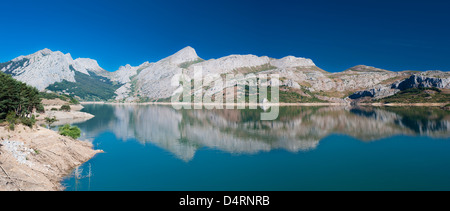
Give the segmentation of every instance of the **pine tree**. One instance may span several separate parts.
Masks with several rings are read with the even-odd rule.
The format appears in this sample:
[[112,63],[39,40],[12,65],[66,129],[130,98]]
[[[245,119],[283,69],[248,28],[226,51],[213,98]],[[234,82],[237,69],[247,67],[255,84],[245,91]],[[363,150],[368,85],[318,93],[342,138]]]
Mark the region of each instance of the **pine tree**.
[[7,114],[10,112],[15,112],[16,117],[25,118],[30,118],[35,108],[36,109],[42,107],[40,98],[38,90],[35,88],[27,85],[14,79],[10,75],[0,72],[0,119],[5,119]]

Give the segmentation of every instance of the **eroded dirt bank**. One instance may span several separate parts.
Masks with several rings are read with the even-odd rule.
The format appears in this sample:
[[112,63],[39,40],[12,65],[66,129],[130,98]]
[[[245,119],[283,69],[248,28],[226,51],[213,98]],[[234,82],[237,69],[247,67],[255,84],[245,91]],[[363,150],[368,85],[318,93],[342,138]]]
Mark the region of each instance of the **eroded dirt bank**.
[[42,127],[36,126],[32,129],[22,125],[16,125],[15,131],[9,131],[5,126],[0,126],[0,191],[56,191],[65,189],[60,183],[63,178],[71,173],[71,170],[92,158],[96,154],[102,152],[101,150],[94,150],[92,144],[87,142],[76,140],[60,135],[56,132]]

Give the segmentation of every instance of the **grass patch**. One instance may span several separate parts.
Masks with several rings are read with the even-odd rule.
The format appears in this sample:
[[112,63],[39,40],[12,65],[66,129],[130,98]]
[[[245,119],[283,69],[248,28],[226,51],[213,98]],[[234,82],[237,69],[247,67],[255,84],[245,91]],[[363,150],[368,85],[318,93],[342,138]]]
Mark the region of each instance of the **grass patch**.
[[39,95],[42,99],[49,99],[47,100],[59,99],[63,101],[69,102],[71,104],[75,105],[80,104],[78,100],[75,98],[69,95],[64,94],[50,93],[44,92],[40,92]]
[[327,103],[327,101],[321,100],[316,97],[313,94],[306,90],[302,90],[307,94],[311,96],[312,97],[303,96],[300,94],[296,92],[292,91],[284,91],[280,90],[280,103]]
[[450,94],[439,89],[435,88],[411,88],[413,89],[408,89],[400,92],[392,96],[377,100],[374,100],[374,102],[383,103],[439,103],[445,103],[450,102]]
[[187,69],[192,65],[203,62],[204,60],[200,58],[197,59],[193,61],[185,62],[179,65],[179,67],[183,69]]
[[397,77],[390,78],[385,80],[380,83],[381,84],[386,85],[395,83],[395,82],[409,78],[411,76],[395,76]]
[[307,72],[313,72],[317,71],[325,74],[330,73],[316,66],[311,66],[313,67],[296,67],[297,72],[298,71]]
[[271,65],[272,64],[268,63],[263,65],[250,67],[245,67],[234,69],[232,72],[235,74],[244,74],[256,73],[260,72],[265,71],[276,69],[276,67]]

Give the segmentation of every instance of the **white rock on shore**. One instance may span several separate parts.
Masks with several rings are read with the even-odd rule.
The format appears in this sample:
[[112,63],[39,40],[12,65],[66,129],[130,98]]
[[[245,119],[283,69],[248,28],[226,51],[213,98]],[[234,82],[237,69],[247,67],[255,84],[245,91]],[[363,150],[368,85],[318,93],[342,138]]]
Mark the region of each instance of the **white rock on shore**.
[[30,167],[34,164],[27,160],[27,156],[31,154],[31,153],[35,153],[35,151],[29,148],[25,147],[24,143],[19,141],[14,141],[6,140],[1,142],[0,142],[3,146],[6,151],[10,152],[13,156],[20,164],[24,164],[30,166]]

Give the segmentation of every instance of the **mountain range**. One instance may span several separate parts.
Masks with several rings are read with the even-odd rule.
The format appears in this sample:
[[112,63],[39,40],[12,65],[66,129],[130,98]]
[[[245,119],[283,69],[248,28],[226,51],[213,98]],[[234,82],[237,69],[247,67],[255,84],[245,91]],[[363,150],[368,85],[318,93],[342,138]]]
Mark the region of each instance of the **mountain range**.
[[[177,74],[184,73],[193,76],[194,66],[202,66],[204,74],[213,73],[223,76],[228,73],[238,73],[247,74],[252,73],[279,74],[281,87],[280,100],[287,103],[316,102],[326,102],[345,103],[371,101],[378,100],[402,94],[405,90],[421,88],[422,89],[433,88],[444,96],[437,98],[442,101],[449,102],[450,76],[449,72],[435,71],[407,71],[395,72],[363,65],[356,66],[341,72],[331,73],[319,68],[311,59],[288,56],[280,59],[276,59],[265,56],[245,55],[232,55],[216,59],[205,60],[199,57],[193,47],[187,47],[170,56],[154,63],[146,62],[138,66],[125,65],[113,72],[103,69],[95,60],[84,58],[73,59],[71,55],[45,49],[27,56],[20,56],[10,61],[0,64],[0,70],[5,73],[10,74],[16,79],[35,87],[41,91],[63,93],[77,97],[83,101],[145,102],[167,101],[178,87],[171,86],[171,79]],[[209,87],[203,87],[204,91],[208,91]],[[430,96],[436,94],[429,91]]]

